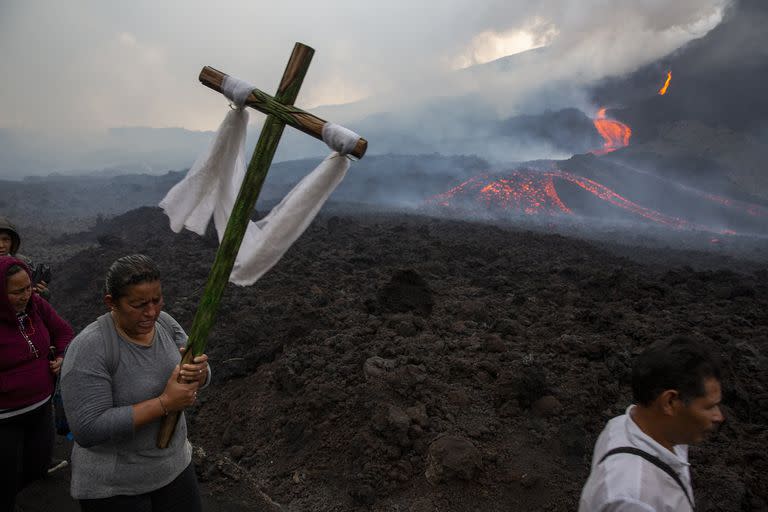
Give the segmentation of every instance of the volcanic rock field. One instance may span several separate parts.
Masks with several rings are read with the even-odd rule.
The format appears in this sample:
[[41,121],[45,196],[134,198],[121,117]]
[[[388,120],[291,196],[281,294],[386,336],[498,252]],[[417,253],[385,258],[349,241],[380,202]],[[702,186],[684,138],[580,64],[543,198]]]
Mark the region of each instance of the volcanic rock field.
[[[207,348],[214,370],[214,382],[188,416],[197,470],[206,494],[252,510],[491,511],[574,511],[589,468],[594,440],[608,419],[623,412],[631,400],[628,383],[631,358],[652,341],[679,333],[696,336],[717,352],[724,362],[724,408],[727,420],[718,433],[690,453],[698,511],[768,511],[768,257],[762,250],[735,256],[670,247],[662,241],[650,247],[594,242],[516,227],[393,213],[322,213],[276,267],[251,287],[228,286]],[[53,303],[78,331],[102,313],[101,291],[105,271],[114,258],[143,251],[160,264],[167,310],[189,330],[217,245],[215,235],[173,234],[159,208],[141,208],[100,223],[94,231],[61,238],[69,242],[98,238],[98,242],[54,266]]]

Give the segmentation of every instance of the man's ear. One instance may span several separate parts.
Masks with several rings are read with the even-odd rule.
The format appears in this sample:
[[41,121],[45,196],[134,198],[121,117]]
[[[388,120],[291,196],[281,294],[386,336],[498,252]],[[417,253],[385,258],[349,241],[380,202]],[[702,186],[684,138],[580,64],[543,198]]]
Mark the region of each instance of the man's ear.
[[106,305],[110,310],[114,310],[116,307],[116,303],[113,299],[113,297],[109,294],[108,294],[104,296],[104,302]]
[[679,400],[679,393],[675,390],[666,390],[661,393],[657,399],[657,403],[661,409],[664,414],[670,416],[674,414],[676,409],[676,405],[675,402]]

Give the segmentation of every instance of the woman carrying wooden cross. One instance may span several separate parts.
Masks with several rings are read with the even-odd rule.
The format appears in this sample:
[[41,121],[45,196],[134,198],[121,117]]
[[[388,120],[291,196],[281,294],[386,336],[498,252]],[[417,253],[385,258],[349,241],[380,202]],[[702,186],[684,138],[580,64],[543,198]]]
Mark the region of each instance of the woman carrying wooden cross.
[[75,441],[72,456],[71,496],[79,500],[83,511],[178,511],[191,512],[202,510],[183,413],[167,449],[157,448],[156,441],[161,421],[170,412],[180,411],[196,402],[198,390],[209,383],[210,373],[205,353],[195,357],[191,363],[179,365],[187,335],[174,319],[162,311],[163,301],[159,270],[151,259],[143,255],[131,255],[116,260],[107,272],[104,300],[110,311],[84,329],[70,345],[62,372],[62,387],[65,409]]

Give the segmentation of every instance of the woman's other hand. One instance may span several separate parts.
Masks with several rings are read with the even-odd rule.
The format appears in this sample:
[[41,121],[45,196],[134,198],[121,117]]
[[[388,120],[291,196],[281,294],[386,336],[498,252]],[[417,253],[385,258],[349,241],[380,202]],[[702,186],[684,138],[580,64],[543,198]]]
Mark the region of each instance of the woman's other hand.
[[[197,382],[200,386],[204,385],[208,377],[208,357],[206,354],[202,354],[193,358],[193,363],[186,363],[182,365],[181,372],[181,376],[182,380],[188,383]],[[181,347],[180,351],[183,357],[186,348]]]
[[37,293],[41,295],[45,295],[48,291],[47,283],[44,281],[40,281],[33,286],[33,290]]
[[61,369],[63,359],[62,357],[58,357],[48,363],[51,371],[53,375],[58,375]]

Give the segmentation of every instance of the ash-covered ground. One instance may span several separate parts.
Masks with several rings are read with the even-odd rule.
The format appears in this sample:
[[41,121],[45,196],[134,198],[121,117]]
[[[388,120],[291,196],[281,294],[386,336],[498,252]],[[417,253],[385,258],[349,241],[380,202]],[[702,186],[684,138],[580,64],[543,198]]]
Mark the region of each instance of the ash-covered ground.
[[[251,510],[494,511],[573,511],[588,472],[593,442],[608,419],[623,412],[631,400],[628,382],[631,358],[654,340],[675,334],[692,334],[723,357],[726,423],[712,439],[690,452],[698,511],[768,511],[768,254],[760,240],[737,255],[669,247],[665,241],[634,248],[632,234],[616,244],[493,225],[402,214],[323,213],[271,272],[250,288],[228,287],[207,350],[214,367],[214,382],[189,417],[198,470],[207,498],[243,504]],[[167,311],[189,329],[217,247],[215,237],[172,233],[161,210],[143,207],[101,224],[95,233],[62,237],[61,242],[99,238],[98,243],[55,266],[54,305],[79,330],[102,313],[101,290],[105,269],[117,256],[145,251],[161,265]]]

